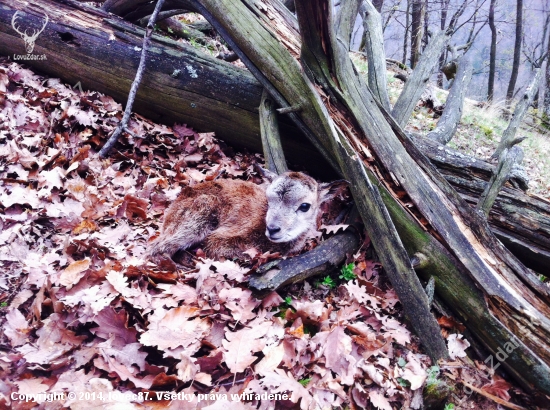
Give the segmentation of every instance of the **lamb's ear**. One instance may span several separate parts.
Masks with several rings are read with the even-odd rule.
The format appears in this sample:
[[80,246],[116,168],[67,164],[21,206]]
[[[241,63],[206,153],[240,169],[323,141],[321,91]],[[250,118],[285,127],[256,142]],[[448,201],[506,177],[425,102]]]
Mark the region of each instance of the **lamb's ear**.
[[348,186],[349,182],[345,180],[338,180],[328,183],[323,183],[319,184],[320,200],[321,203],[331,199],[337,196],[343,192]]
[[257,172],[259,172],[262,176],[264,178],[271,182],[278,176],[278,174],[262,167],[258,165],[255,168]]

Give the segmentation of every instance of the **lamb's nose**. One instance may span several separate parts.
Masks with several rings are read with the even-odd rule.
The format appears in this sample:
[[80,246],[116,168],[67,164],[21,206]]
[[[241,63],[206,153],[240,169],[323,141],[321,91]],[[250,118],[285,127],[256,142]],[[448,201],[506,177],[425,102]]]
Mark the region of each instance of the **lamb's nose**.
[[268,225],[267,229],[269,233],[270,236],[272,236],[280,231],[282,229],[279,227],[269,227]]

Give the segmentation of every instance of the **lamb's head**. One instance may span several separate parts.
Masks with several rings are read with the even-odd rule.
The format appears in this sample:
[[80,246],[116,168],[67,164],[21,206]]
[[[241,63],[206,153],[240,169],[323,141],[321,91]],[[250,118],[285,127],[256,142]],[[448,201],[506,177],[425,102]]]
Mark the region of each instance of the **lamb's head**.
[[271,182],[266,191],[268,206],[266,217],[266,236],[270,241],[278,243],[288,242],[303,239],[313,233],[317,228],[317,219],[321,204],[337,195],[347,186],[347,182],[342,180],[329,183],[319,183],[311,177],[299,172],[287,172],[279,176],[264,169],[264,174]]

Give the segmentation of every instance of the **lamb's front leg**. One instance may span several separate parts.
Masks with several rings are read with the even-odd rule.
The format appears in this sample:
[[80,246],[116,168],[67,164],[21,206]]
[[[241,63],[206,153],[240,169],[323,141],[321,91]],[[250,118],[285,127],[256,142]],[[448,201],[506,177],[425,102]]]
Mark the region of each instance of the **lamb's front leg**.
[[253,247],[254,246],[249,238],[244,237],[240,235],[236,235],[232,230],[224,228],[220,228],[213,231],[212,234],[207,237],[205,241],[205,252],[208,257],[216,259],[223,257],[227,259],[233,259],[235,258],[244,259],[247,257],[243,252]]

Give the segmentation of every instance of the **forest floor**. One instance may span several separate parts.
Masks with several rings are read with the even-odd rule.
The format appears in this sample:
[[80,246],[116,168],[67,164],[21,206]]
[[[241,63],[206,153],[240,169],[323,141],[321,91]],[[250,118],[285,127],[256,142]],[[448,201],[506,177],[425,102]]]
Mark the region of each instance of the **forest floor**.
[[[483,356],[473,361],[465,355],[470,344],[461,334],[463,326],[447,316],[438,316],[453,361],[434,366],[423,352],[405,320],[398,298],[379,264],[373,259],[368,237],[357,255],[350,255],[346,265],[332,275],[295,285],[258,300],[246,286],[252,270],[273,255],[256,255],[247,261],[207,260],[200,249],[193,250],[194,267],[174,270],[148,263],[142,257],[149,239],[159,231],[164,210],[183,187],[216,178],[239,178],[262,183],[253,166],[263,161],[259,154],[234,152],[211,133],[199,133],[179,123],[171,127],[155,124],[134,113],[129,128],[142,138],[124,137],[108,160],[99,160],[95,154],[122,118],[121,105],[108,96],[92,91],[78,92],[56,79],[44,78],[19,65],[0,60],[0,321],[0,408],[28,409],[37,404],[20,401],[24,396],[37,398],[41,409],[139,408],[208,409],[273,408],[275,401],[260,397],[264,393],[287,394],[287,400],[277,400],[277,408],[376,408],[385,410],[417,407],[424,389],[436,389],[443,381],[455,389],[445,408],[498,408],[497,401],[529,403],[529,396],[488,366]],[[50,403],[48,393],[65,392],[65,396]],[[159,393],[181,392],[177,399]],[[479,394],[465,387],[469,384],[481,389]],[[330,231],[330,212],[324,221]],[[325,235],[308,244],[313,248]]]

